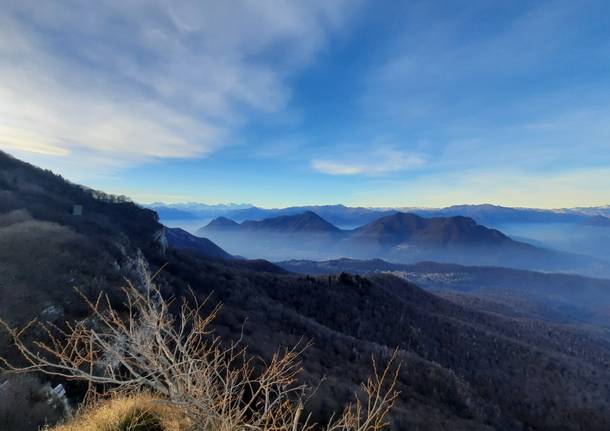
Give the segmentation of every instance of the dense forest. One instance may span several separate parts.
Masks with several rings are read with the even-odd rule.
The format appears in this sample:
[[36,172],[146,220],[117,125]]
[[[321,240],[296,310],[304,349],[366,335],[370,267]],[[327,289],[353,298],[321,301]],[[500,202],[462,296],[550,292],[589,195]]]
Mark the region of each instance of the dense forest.
[[[127,278],[137,285],[145,271],[160,271],[157,282],[164,297],[184,297],[192,289],[200,299],[210,296],[209,307],[221,302],[222,308],[216,323],[216,332],[229,340],[242,336],[252,353],[268,358],[281,346],[293,346],[304,338],[313,344],[303,355],[304,379],[320,387],[307,406],[318,420],[324,420],[356,391],[359,383],[369,375],[372,357],[381,363],[389,358],[396,347],[401,365],[398,387],[401,396],[391,414],[392,429],[513,430],[602,430],[610,428],[610,343],[602,336],[570,327],[532,319],[512,318],[486,312],[436,296],[396,276],[384,274],[365,276],[342,273],[318,275],[294,274],[265,261],[255,261],[207,255],[204,248],[193,246],[184,233],[169,236],[153,212],[126,200],[90,190],[0,153],[0,310],[0,317],[14,325],[22,325],[34,317],[61,325],[67,320],[85,318],[88,310],[74,289],[92,297],[103,290],[121,308],[121,289]],[[63,383],[73,404],[78,403],[84,389],[80,384],[50,379],[52,384]],[[6,407],[8,396],[0,394],[0,426],[7,430],[14,412]],[[19,358],[6,334],[1,334],[0,352],[13,360]],[[19,392],[24,405],[39,405],[34,390]],[[9,375],[0,392],[19,387]],[[50,380],[44,376],[37,376],[31,386]],[[83,207],[80,215],[73,213],[75,204]],[[35,430],[38,424],[33,416],[29,429]]]

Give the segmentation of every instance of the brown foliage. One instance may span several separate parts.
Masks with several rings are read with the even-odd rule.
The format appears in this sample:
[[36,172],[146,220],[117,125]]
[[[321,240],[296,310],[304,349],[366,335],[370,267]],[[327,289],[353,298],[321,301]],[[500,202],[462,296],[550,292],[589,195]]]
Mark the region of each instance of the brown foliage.
[[[197,302],[194,296],[181,302],[177,315],[171,314],[172,301],[165,300],[151,278],[147,278],[141,291],[130,283],[124,290],[126,301],[124,310],[119,311],[104,294],[92,302],[82,295],[91,311],[91,318],[69,324],[62,328],[50,323],[33,321],[21,329],[14,329],[0,319],[0,324],[9,334],[27,365],[17,366],[2,359],[9,370],[17,372],[40,372],[57,377],[88,382],[91,395],[96,391],[134,395],[146,389],[169,405],[180,408],[198,429],[227,431],[238,430],[308,430],[349,431],[380,430],[387,426],[387,415],[399,394],[395,389],[398,371],[392,374],[391,369],[395,354],[385,370],[377,370],[362,388],[364,399],[358,398],[324,427],[315,426],[304,412],[305,403],[312,392],[310,387],[297,381],[301,370],[300,357],[305,347],[299,345],[279,351],[268,362],[249,356],[240,341],[227,344],[213,334],[211,324],[218,312],[218,306],[207,314],[203,313],[206,302]],[[28,344],[24,336],[34,327],[41,329],[47,338]]]

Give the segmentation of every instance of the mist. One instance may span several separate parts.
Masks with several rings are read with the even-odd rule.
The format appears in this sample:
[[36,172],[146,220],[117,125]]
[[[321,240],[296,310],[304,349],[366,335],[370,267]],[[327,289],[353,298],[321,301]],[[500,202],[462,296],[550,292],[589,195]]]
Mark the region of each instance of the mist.
[[[354,231],[346,230],[336,235],[314,234],[286,234],[266,232],[229,232],[207,231],[196,235],[207,237],[228,252],[234,255],[250,259],[265,259],[275,262],[295,259],[317,261],[342,258],[363,259],[381,259],[395,263],[415,263],[425,261],[483,266],[498,266],[541,271],[571,273],[599,277],[610,277],[610,265],[604,260],[593,255],[587,256],[580,253],[575,239],[572,248],[555,249],[547,238],[559,238],[559,231],[546,229],[547,236],[540,235],[534,246],[526,243],[514,242],[499,246],[454,246],[436,247],[414,244],[403,244],[395,246],[388,246],[371,241],[353,241],[349,235]],[[524,229],[522,233],[530,233]],[[546,248],[540,248],[541,243]]]
[[596,226],[568,223],[550,223],[546,224],[538,223],[509,223],[496,226],[501,230],[513,238],[532,243],[534,245],[542,245],[546,247],[568,252],[583,254],[602,259],[608,259],[610,256],[610,227]]

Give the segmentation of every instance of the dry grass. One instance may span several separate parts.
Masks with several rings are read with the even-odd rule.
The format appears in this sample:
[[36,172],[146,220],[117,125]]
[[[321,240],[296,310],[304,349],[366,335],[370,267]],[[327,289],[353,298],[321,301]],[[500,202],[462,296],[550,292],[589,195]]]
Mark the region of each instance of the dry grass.
[[185,431],[190,429],[189,421],[182,413],[180,409],[146,394],[139,394],[130,396],[121,396],[99,403],[92,407],[84,409],[77,417],[65,424],[50,429],[47,431]]

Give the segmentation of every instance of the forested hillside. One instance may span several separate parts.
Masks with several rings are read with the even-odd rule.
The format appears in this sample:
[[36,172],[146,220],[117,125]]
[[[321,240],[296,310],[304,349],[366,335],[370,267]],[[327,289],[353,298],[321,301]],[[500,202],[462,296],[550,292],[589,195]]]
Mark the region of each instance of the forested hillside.
[[[267,358],[281,346],[292,346],[304,338],[314,344],[304,354],[304,379],[320,386],[307,407],[322,421],[357,389],[357,385],[370,374],[371,357],[386,361],[396,346],[402,366],[399,379],[400,399],[391,415],[392,429],[510,430],[521,429],[562,430],[601,430],[610,428],[610,346],[606,340],[575,329],[528,319],[513,319],[478,311],[435,296],[391,274],[366,277],[347,274],[313,276],[292,274],[264,261],[228,259],[215,248],[184,247],[192,242],[181,233],[180,244],[172,245],[172,238],[158,222],[155,213],[120,198],[110,197],[67,182],[60,177],[0,154],[0,294],[0,316],[16,326],[36,317],[62,325],[66,319],[83,319],[87,310],[73,289],[77,288],[90,297],[103,290],[120,306],[120,290],[125,277],[137,284],[147,269],[153,273],[162,267],[157,282],[166,297],[182,297],[192,288],[199,299],[211,295],[209,305],[223,303],[216,327],[219,334],[229,339],[242,336],[252,352]],[[0,341],[2,355],[18,358],[5,334]],[[76,384],[67,384],[68,393],[75,402],[84,389]],[[82,215],[74,215],[74,205],[82,205]],[[214,250],[215,256],[206,255],[205,250]]]

